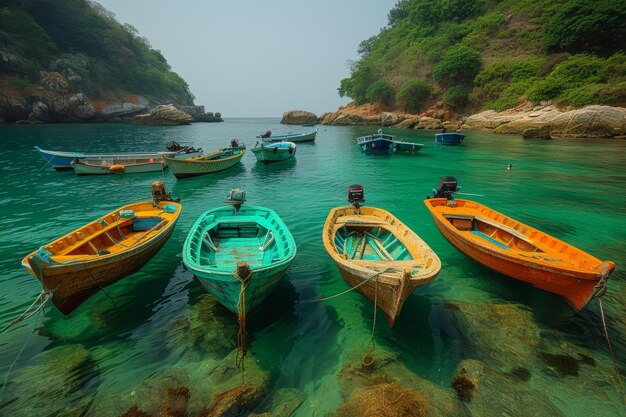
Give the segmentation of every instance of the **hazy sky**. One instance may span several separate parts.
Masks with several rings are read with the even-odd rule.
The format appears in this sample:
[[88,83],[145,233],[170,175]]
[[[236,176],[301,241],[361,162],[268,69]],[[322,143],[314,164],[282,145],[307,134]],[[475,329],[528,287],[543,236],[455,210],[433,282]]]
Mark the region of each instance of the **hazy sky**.
[[158,0],[97,0],[106,8],[114,13],[118,21],[131,24],[151,43],[153,48],[161,50],[173,69],[188,82],[197,104],[205,105],[206,111],[220,111],[223,117],[280,117],[285,110],[300,109],[320,114],[327,111],[335,111],[350,100],[338,97],[337,90],[340,80],[350,75],[345,61],[358,59],[356,51],[360,42],[376,34],[386,24],[388,11],[398,0],[319,0],[315,1],[281,0],[256,0],[213,1],[189,0],[170,1]]

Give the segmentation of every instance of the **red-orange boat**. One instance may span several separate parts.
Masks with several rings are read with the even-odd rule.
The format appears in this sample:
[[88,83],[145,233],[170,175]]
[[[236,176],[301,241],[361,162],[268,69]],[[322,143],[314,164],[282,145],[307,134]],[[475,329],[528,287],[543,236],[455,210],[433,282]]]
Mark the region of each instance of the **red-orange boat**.
[[574,310],[581,311],[592,298],[602,295],[606,287],[606,281],[616,265],[611,261],[602,261],[575,247],[480,204],[469,200],[451,198],[451,194],[456,191],[456,180],[452,177],[445,177],[454,181],[453,191],[438,192],[437,196],[443,195],[446,197],[426,199],[425,203],[441,233],[456,248],[480,264],[505,275],[528,283],[536,287],[563,297]]

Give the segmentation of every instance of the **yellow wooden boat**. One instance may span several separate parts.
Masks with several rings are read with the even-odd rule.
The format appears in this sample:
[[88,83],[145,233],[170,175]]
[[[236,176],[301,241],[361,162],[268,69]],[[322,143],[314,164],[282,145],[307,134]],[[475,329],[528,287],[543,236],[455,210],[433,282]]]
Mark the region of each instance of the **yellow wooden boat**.
[[22,261],[22,265],[41,282],[45,291],[51,294],[52,301],[59,310],[65,314],[70,313],[88,298],[105,287],[139,270],[155,255],[166,242],[172,233],[183,207],[177,202],[171,201],[161,182],[153,183],[153,202],[139,202],[126,205],[79,228],[47,244],[27,255]]
[[349,200],[353,205],[331,209],[326,220],[323,231],[323,242],[326,250],[336,264],[345,281],[378,306],[386,315],[392,327],[395,322],[405,301],[416,288],[433,280],[441,270],[441,263],[438,257],[422,239],[390,213],[379,208],[359,206],[362,201],[362,186],[350,186],[349,191]]

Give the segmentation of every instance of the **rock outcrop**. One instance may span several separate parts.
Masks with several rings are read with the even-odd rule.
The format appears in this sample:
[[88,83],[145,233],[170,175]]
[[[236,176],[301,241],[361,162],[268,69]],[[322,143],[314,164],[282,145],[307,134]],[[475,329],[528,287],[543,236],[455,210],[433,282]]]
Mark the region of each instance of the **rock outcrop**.
[[391,111],[379,104],[366,104],[358,107],[353,103],[340,107],[337,112],[328,112],[321,115],[318,120],[320,124],[341,126],[350,125],[368,125],[388,127],[396,129],[420,129],[439,130],[445,127],[450,130],[470,130],[487,131],[499,134],[517,134],[527,138],[601,138],[626,136],[626,108],[596,105],[592,105],[579,109],[564,111],[558,109],[547,102],[537,106],[527,103],[517,108],[501,112],[490,110],[466,117],[455,115],[442,103],[436,103],[430,108],[418,115]]
[[192,116],[194,122],[224,122],[219,112],[214,113],[212,112],[205,112],[205,107],[201,105],[185,106],[178,105],[174,105],[177,109],[182,111]]
[[149,113],[135,116],[131,121],[136,124],[163,126],[166,125],[175,125],[190,124],[194,118],[185,112],[178,110],[175,106],[170,104],[171,105],[160,105],[156,107]]
[[318,117],[313,113],[301,110],[289,110],[291,111],[284,112],[281,121],[282,124],[298,125],[307,124],[314,124],[318,123]]
[[550,104],[530,108],[514,109],[502,112],[488,111],[482,112],[467,118],[462,126],[462,130],[473,130],[488,131],[503,134],[519,134],[526,138],[541,138],[545,139],[562,138],[600,138],[620,136],[626,135],[626,108],[595,105],[587,106],[583,108],[566,111],[560,111]]

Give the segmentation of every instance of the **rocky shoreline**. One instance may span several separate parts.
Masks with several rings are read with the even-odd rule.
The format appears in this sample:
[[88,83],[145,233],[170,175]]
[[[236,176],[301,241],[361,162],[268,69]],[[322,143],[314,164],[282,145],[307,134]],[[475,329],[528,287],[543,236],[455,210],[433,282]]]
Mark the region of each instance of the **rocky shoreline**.
[[597,105],[591,105],[578,109],[560,110],[547,101],[538,105],[529,103],[501,112],[490,110],[481,112],[467,117],[455,115],[440,103],[420,115],[391,112],[379,105],[373,104],[357,106],[352,103],[340,108],[337,112],[327,112],[318,117],[313,113],[297,110],[284,112],[281,124],[306,124],[315,123],[342,126],[351,125],[364,126],[368,125],[404,129],[438,129],[485,131],[501,134],[516,134],[528,138],[554,139],[559,138],[626,138],[626,108]]
[[204,105],[182,105],[174,103],[151,102],[148,98],[120,91],[95,94],[96,88],[68,67],[55,63],[57,71],[41,71],[25,85],[18,85],[10,78],[0,78],[0,123],[36,124],[45,123],[100,123],[104,122],[121,123],[129,122],[154,125],[166,125],[187,124],[193,122],[223,122],[220,113],[205,112]]

